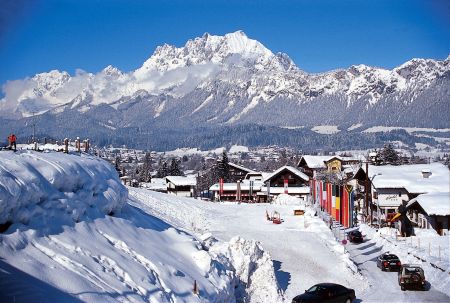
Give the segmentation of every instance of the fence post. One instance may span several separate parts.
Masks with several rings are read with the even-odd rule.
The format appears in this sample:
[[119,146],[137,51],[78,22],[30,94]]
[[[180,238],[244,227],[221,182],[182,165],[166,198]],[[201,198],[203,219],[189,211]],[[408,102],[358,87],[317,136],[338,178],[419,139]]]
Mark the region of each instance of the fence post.
[[78,136],[75,142],[76,142],[76,148],[77,152],[81,152],[81,144],[80,139]]
[[68,138],[65,138],[64,141],[64,153],[68,153],[68,145],[69,141]]

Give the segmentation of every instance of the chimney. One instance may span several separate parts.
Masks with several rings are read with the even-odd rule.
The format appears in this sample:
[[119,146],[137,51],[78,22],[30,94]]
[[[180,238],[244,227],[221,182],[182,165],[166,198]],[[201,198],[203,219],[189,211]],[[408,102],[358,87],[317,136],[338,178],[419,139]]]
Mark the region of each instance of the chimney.
[[429,169],[423,169],[422,172],[422,177],[425,178],[429,178],[432,174],[431,170]]

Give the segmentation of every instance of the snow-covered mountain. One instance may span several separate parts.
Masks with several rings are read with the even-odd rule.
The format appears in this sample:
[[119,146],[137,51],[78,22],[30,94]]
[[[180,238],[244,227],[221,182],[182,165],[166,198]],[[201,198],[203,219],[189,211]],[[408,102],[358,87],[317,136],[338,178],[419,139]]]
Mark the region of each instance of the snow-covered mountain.
[[318,74],[308,74],[297,67],[287,54],[280,53],[274,54],[259,42],[248,37],[241,30],[221,36],[206,34],[190,41],[180,48],[166,44],[157,48],[153,54],[139,69],[126,73],[110,66],[95,74],[79,71],[72,77],[66,72],[52,71],[21,80],[9,81],[3,87],[4,97],[0,103],[0,116],[18,119],[36,114],[46,113],[56,118],[69,113],[86,117],[101,127],[120,129],[127,127],[152,128],[162,128],[173,125],[174,119],[185,128],[201,125],[218,125],[257,124],[286,127],[333,125],[346,129],[352,125],[360,125],[364,128],[375,125],[394,126],[411,126],[444,128],[448,127],[450,91],[450,56],[442,61],[430,59],[413,59],[392,70],[360,65]]

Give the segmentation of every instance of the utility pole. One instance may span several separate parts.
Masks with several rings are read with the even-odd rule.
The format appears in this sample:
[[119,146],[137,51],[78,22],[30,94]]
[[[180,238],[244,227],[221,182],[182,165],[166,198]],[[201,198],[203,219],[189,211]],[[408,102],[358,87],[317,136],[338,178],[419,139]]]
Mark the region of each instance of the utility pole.
[[[365,186],[365,211],[366,219],[369,213],[368,211],[369,209],[369,188],[368,165],[368,161],[365,162],[366,166]],[[367,223],[366,221],[365,223]]]
[[36,142],[36,138],[35,140],[36,136],[35,137],[36,129],[36,123],[35,116],[36,112],[34,111],[32,111],[33,119],[32,117],[33,123],[33,132],[32,143],[35,143]]

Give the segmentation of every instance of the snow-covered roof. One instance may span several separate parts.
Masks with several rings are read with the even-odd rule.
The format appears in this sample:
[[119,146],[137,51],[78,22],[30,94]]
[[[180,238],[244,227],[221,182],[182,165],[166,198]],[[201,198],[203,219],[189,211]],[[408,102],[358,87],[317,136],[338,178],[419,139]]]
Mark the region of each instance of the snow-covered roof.
[[249,173],[252,172],[256,172],[252,170],[236,164],[231,162],[229,162],[228,165],[247,172]]
[[433,193],[424,194],[420,195],[413,199],[408,203],[406,207],[408,208],[414,204],[414,203],[418,203],[422,208],[428,215],[449,216],[450,214],[450,194],[447,190],[447,192]]
[[246,146],[245,146],[234,145],[230,147],[229,152],[231,154],[236,153],[240,153],[249,152],[249,148]]
[[263,182],[265,182],[271,179],[282,171],[286,169],[290,171],[299,177],[305,180],[305,181],[309,181],[309,177],[308,176],[297,169],[291,166],[285,166],[281,167],[277,170],[271,174],[267,176],[263,179]]
[[167,176],[166,179],[167,181],[172,183],[177,186],[196,186],[197,182],[195,177],[174,176],[173,176]]
[[[377,189],[382,188],[405,188],[410,193],[449,192],[450,176],[449,170],[445,165],[438,163],[432,163],[430,164],[424,164],[406,165],[394,166],[390,165],[384,166],[369,166],[369,179],[374,178],[372,182],[374,187]],[[422,170],[427,170],[431,171],[431,175],[427,178],[423,178]],[[363,170],[366,170],[363,165]]]
[[329,156],[319,156],[307,155],[303,155],[299,162],[299,165],[301,161],[304,160],[309,168],[315,169],[320,168],[326,168],[325,161],[326,161],[331,157]]

